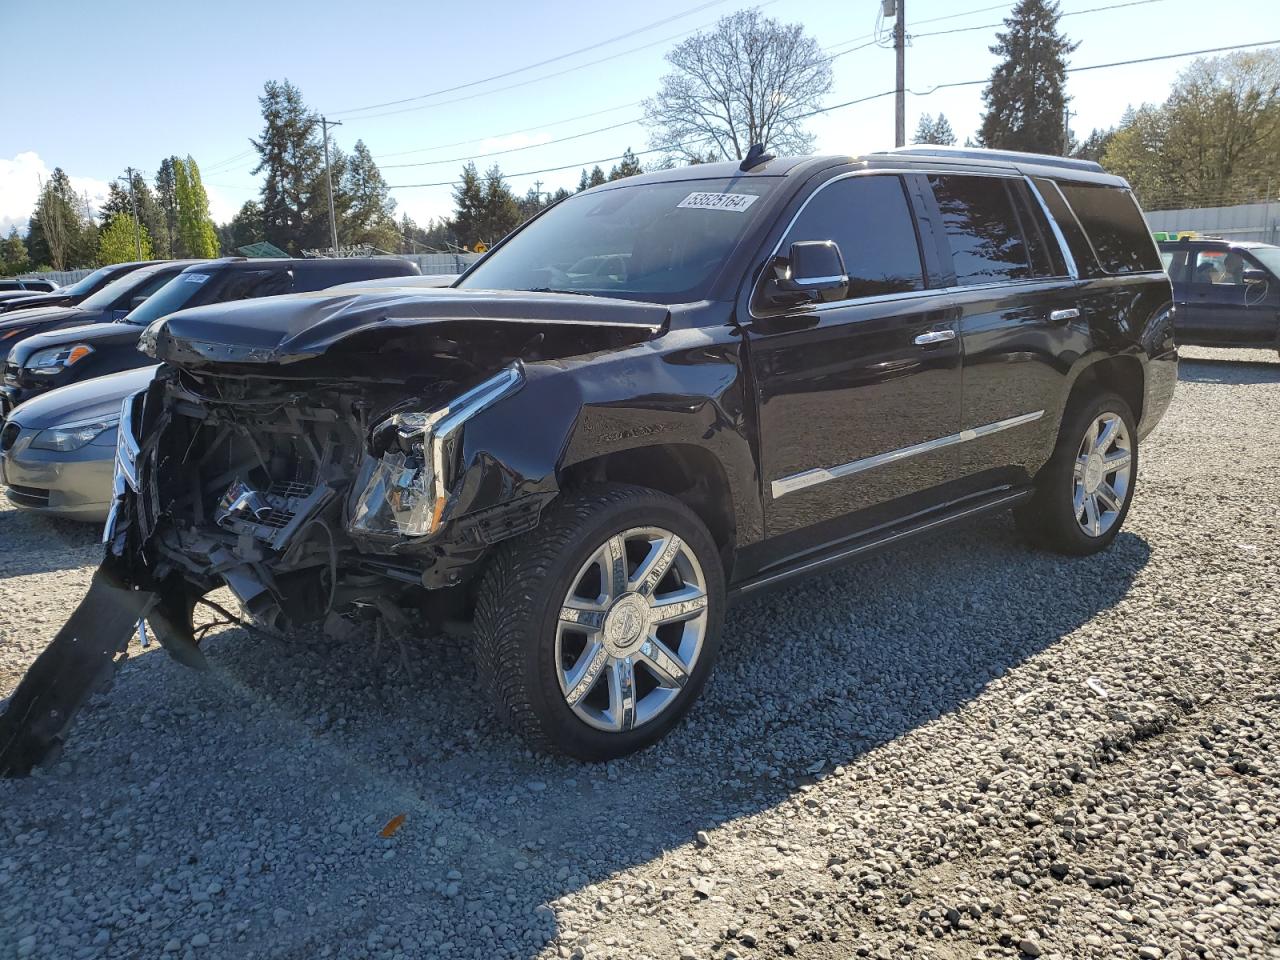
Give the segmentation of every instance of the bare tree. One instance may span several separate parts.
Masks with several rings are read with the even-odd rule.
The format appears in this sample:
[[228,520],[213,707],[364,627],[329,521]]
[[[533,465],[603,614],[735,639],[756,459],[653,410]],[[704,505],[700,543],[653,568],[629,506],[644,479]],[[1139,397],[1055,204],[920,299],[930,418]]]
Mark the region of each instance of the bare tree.
[[40,192],[37,204],[37,209],[54,270],[62,270],[66,268],[69,243],[68,228],[65,212],[65,202],[57,194],[53,183],[46,185],[41,176],[39,180]]
[[650,146],[691,162],[704,162],[710,153],[715,159],[741,159],[753,143],[762,143],[779,153],[805,153],[812,148],[813,137],[803,129],[802,121],[819,108],[832,83],[830,64],[814,39],[806,36],[800,24],[783,24],[751,8],[720,19],[713,29],[690,36],[666,55],[674,71],[663,77],[657,95],[644,101],[645,123],[651,128]]

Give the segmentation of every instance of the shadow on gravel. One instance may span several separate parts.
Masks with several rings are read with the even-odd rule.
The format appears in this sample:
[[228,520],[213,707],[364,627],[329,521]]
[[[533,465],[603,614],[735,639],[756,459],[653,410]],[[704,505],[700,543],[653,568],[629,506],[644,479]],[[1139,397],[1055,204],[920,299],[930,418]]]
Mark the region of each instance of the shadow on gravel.
[[1183,381],[1231,385],[1241,385],[1280,382],[1280,360],[1242,360],[1210,358],[1182,358],[1179,363],[1179,380]]
[[[98,882],[142,894],[162,883],[176,890],[216,877],[220,912],[171,919],[156,942],[214,932],[226,939],[201,955],[313,957],[336,946],[338,956],[361,956],[371,940],[397,944],[405,956],[533,957],[558,930],[548,903],[597,883],[584,906],[617,896],[610,879],[620,870],[660,859],[700,830],[715,830],[712,850],[735,843],[739,821],[785,802],[804,782],[967,704],[996,679],[1105,612],[1124,596],[1151,556],[1145,540],[1126,532],[1101,556],[1070,560],[1026,550],[1003,518],[888,553],[739,608],[729,615],[720,663],[702,701],[670,738],[642,754],[608,765],[588,766],[529,754],[519,739],[498,727],[478,691],[466,644],[435,640],[407,652],[414,675],[405,675],[395,651],[312,636],[273,643],[230,629],[209,639],[213,674],[187,672],[158,654],[138,658],[80,720],[64,765],[55,775],[9,787],[4,799],[41,811],[71,809],[65,829],[51,828],[40,857],[50,863],[60,843],[77,864],[72,890]],[[86,805],[147,824],[136,840],[104,846],[77,811]],[[51,872],[22,874],[14,896],[36,903],[53,894]],[[681,901],[695,898],[686,875],[661,879]],[[395,839],[379,839],[378,830],[399,813],[407,816]]]
[[100,559],[101,525],[44,516],[15,509],[0,509],[0,579],[48,572],[97,563]]

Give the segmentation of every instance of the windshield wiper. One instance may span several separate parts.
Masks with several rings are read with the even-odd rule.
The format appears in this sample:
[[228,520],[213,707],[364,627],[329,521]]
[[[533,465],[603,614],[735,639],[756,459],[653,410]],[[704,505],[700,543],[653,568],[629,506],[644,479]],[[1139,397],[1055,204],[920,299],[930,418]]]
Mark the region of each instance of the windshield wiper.
[[524,288],[524,292],[541,292],[574,295],[599,296],[598,295],[584,290],[569,290],[546,287],[541,287],[537,288]]

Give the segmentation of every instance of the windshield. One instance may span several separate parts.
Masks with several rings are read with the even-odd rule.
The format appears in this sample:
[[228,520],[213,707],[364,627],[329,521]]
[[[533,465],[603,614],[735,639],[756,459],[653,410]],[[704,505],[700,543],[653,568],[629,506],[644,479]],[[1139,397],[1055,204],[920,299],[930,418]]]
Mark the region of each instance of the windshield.
[[1248,249],[1248,253],[1254,257],[1270,272],[1274,275],[1280,277],[1280,247],[1255,247]]
[[80,307],[89,310],[105,310],[110,308],[120,297],[128,295],[130,291],[142,281],[149,277],[151,272],[147,270],[130,271],[130,272],[112,281],[90,296],[80,302]]
[[194,305],[201,301],[195,296],[201,292],[214,274],[208,273],[190,273],[184,272],[176,276],[123,318],[124,322],[145,326],[156,320],[188,305]]
[[104,267],[94,271],[78,281],[71,285],[60,289],[57,294],[76,297],[83,296],[93,289],[96,284],[102,279],[103,275],[109,272],[109,268]]
[[687,302],[705,298],[720,266],[755,222],[763,205],[755,201],[774,187],[774,178],[744,178],[639,184],[568,198],[525,227],[475,267],[458,286],[462,288],[569,292],[668,303]]

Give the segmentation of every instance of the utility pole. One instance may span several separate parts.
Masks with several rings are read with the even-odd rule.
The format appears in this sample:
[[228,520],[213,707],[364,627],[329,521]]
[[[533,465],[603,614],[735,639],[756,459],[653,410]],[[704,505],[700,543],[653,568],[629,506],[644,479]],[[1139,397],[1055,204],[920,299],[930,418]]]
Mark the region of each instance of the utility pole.
[[142,258],[142,251],[140,237],[140,222],[138,216],[136,201],[136,194],[134,184],[134,171],[131,166],[126,168],[129,184],[132,214],[134,223],[135,245],[136,259],[140,261]]
[[326,179],[328,192],[328,201],[332,242],[333,256],[338,257],[338,237],[334,197],[330,163],[329,145],[327,130],[329,126],[341,126],[341,122],[330,122],[323,115],[321,119],[324,144],[324,152]]
[[[905,102],[905,0],[896,0],[896,18],[894,29],[894,45],[896,56],[895,118],[895,147],[904,147],[906,140]],[[886,4],[894,4],[895,0],[885,0]]]

